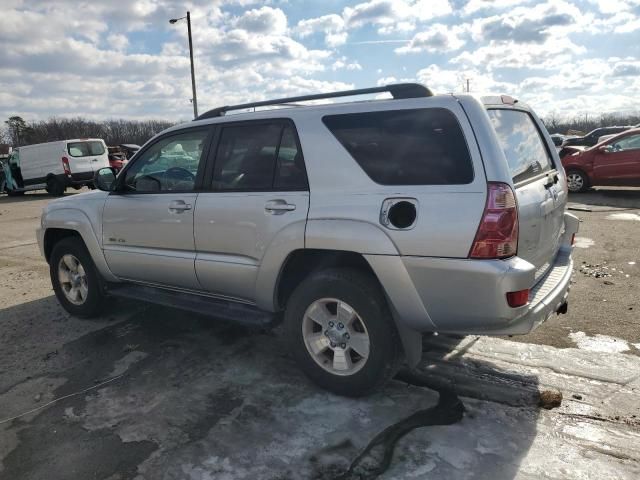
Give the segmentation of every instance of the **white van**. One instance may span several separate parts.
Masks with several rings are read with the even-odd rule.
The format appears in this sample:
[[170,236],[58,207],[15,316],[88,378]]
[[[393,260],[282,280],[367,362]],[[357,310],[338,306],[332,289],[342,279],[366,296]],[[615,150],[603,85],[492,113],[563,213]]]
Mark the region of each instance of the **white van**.
[[5,167],[6,189],[10,195],[18,195],[30,190],[46,189],[49,194],[56,196],[63,195],[67,187],[72,187],[78,189],[86,185],[93,186],[93,180],[94,172],[103,167],[109,167],[108,152],[105,142],[101,139],[74,139],[24,146],[14,149]]

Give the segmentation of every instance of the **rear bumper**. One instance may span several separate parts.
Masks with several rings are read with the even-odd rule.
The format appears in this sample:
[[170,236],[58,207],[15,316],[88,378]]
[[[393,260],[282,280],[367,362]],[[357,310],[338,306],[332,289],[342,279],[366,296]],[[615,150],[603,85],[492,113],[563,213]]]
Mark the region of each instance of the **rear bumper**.
[[[567,300],[573,268],[571,238],[577,230],[578,220],[572,215],[567,214],[566,229],[562,244],[551,266],[543,277],[535,280],[536,269],[534,265],[518,257],[502,260],[482,260],[412,257],[366,256],[381,282],[400,322],[409,328],[420,332],[435,331],[444,333],[494,335],[526,334],[541,324],[562,307]],[[513,309],[507,304],[506,293],[530,288],[529,304]]]
[[81,173],[73,173],[70,175],[61,175],[59,176],[62,182],[68,187],[81,187],[87,185],[93,184],[94,172],[83,172]]

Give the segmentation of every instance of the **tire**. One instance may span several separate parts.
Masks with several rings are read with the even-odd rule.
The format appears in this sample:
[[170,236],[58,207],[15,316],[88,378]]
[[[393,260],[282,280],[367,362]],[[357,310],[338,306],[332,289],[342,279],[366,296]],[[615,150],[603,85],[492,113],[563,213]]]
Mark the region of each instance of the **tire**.
[[[55,244],[49,260],[51,280],[55,294],[59,302],[66,311],[74,316],[87,318],[96,317],[101,313],[104,302],[103,283],[87,249],[81,239],[76,237],[66,237]],[[60,269],[67,271],[67,278],[69,282],[62,283],[65,274],[60,273]],[[80,291],[78,295],[73,295],[70,290],[75,288]],[[76,260],[82,268],[76,267],[75,272],[72,267]],[[74,273],[79,275],[79,278],[73,278]]]
[[573,193],[584,192],[588,190],[590,186],[589,179],[587,175],[581,171],[573,169],[575,170],[568,170],[566,174],[567,176],[567,183],[569,191]]
[[54,177],[50,177],[47,181],[46,191],[51,195],[56,197],[64,195],[66,188],[59,180]]
[[25,191],[22,190],[20,191],[7,190],[7,195],[11,197],[16,197],[21,196],[25,194]]
[[[337,268],[313,273],[298,286],[288,301],[284,317],[284,326],[290,350],[301,369],[317,385],[336,394],[352,397],[367,395],[385,384],[397,371],[403,357],[400,340],[382,290],[374,277],[357,269]],[[367,350],[363,341],[366,336],[369,341]],[[312,353],[313,348],[307,345],[314,345],[319,353]],[[343,314],[340,318],[336,315],[338,308]],[[321,322],[310,320],[312,315]],[[343,323],[338,321],[349,319]]]

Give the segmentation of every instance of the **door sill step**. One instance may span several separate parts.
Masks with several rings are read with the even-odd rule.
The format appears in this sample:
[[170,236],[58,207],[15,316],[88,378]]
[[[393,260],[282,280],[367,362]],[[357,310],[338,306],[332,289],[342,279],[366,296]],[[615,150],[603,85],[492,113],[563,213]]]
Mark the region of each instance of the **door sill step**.
[[172,291],[167,289],[126,283],[120,284],[110,284],[107,288],[107,293],[112,296],[151,303],[175,308],[192,312],[247,326],[260,327],[270,327],[275,323],[276,315],[251,305],[194,294]]

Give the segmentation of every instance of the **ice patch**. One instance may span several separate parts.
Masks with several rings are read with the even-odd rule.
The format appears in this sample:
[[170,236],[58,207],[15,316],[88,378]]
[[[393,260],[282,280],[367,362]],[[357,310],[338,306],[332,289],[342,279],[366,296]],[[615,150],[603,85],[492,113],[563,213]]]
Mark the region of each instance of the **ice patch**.
[[640,221],[640,215],[632,213],[614,213],[607,216],[606,219],[611,220],[637,221]]
[[594,245],[595,243],[592,239],[585,237],[575,237],[575,241],[574,246],[578,248],[583,248],[585,249],[590,247]]
[[583,331],[569,333],[569,338],[576,344],[579,349],[587,350],[595,352],[614,353],[620,353],[630,350],[629,344],[624,340],[617,338],[599,334],[592,337],[587,336]]

